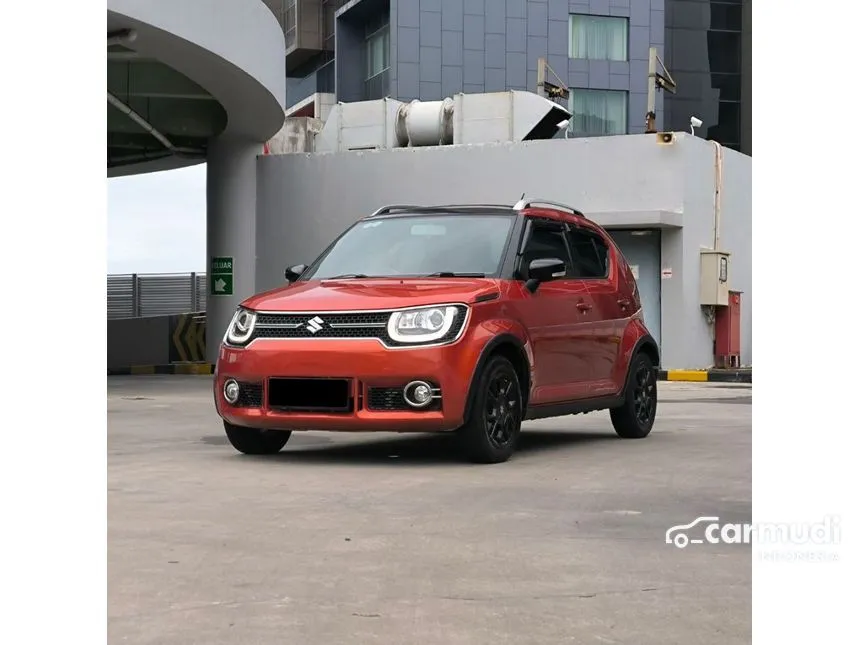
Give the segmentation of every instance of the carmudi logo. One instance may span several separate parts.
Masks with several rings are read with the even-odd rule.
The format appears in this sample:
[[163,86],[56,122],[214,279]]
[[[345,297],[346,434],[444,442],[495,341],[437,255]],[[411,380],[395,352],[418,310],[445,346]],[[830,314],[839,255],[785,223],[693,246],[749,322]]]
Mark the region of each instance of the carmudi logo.
[[666,531],[665,542],[681,549],[685,548],[692,544],[750,544],[807,545],[829,545],[838,544],[841,540],[839,517],[827,516],[821,522],[769,523],[721,523],[718,516],[701,516],[689,523],[673,526]]

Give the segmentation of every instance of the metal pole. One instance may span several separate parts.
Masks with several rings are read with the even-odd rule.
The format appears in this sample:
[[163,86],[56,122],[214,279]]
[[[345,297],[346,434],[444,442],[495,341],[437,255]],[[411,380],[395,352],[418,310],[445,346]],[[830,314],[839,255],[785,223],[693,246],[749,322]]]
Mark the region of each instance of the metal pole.
[[131,310],[132,317],[140,317],[140,313],[141,309],[140,304],[140,299],[139,278],[137,273],[132,274],[132,312]]
[[546,60],[544,57],[540,57],[538,61],[537,76],[537,94],[542,97],[546,98],[546,94],[544,86],[546,79]]
[[199,305],[197,283],[197,275],[194,271],[190,274],[191,288],[191,311],[196,312],[200,311]]
[[651,47],[649,51],[648,80],[647,108],[646,117],[646,133],[656,133],[656,87],[657,65],[657,47]]

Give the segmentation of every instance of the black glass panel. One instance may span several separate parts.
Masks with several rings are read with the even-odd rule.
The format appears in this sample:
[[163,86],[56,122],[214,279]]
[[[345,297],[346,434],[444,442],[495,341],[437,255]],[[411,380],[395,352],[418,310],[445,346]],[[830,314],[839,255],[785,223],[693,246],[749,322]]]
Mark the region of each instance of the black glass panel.
[[710,7],[711,11],[710,28],[716,30],[741,31],[742,21],[742,9],[740,4],[728,4],[721,2],[711,2]]
[[741,30],[750,26],[743,24],[744,0],[665,0],[666,24],[666,59],[678,85],[676,95],[666,95],[664,105],[664,128],[676,131],[689,131],[690,116],[697,116],[705,122],[697,131],[698,135],[716,140],[728,147],[739,149],[742,129],[747,132],[750,124],[742,122],[741,100],[745,74],[750,74],[749,62],[743,59]]
[[726,144],[736,144],[740,142],[740,103],[732,102],[720,102],[718,116],[719,121],[717,125],[712,127],[708,128],[708,137]]
[[719,90],[719,100],[724,101],[739,101],[741,98],[741,74],[719,74],[715,73],[710,75],[711,83],[711,88]]
[[740,73],[741,47],[740,33],[709,31],[707,35],[710,69],[711,73]]

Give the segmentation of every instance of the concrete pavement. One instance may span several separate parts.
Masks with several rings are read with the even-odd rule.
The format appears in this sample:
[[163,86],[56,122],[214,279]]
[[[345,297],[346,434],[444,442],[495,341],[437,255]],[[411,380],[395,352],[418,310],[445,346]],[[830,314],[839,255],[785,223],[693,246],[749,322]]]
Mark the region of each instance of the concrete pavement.
[[482,467],[461,462],[449,437],[295,433],[281,455],[262,459],[240,455],[228,445],[214,410],[208,376],[136,376],[108,378],[109,641],[113,643],[204,644],[487,644],[628,643],[638,645],[747,643],[751,632],[751,550],[745,545],[692,545],[682,551],[664,542],[666,528],[712,514],[728,523],[751,519],[751,385],[661,382],[658,421],[650,437],[635,442],[617,439],[605,413],[527,423],[519,452],[506,464]]

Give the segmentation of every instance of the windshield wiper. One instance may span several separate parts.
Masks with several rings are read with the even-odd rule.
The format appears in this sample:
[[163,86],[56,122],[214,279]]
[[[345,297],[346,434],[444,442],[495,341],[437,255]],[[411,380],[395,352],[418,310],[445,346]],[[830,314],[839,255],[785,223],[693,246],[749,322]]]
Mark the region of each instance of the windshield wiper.
[[451,278],[455,277],[478,278],[482,278],[486,277],[484,273],[473,272],[461,272],[441,271],[421,276],[424,277],[438,277]]
[[348,273],[325,278],[323,279],[327,280],[348,279],[360,279],[366,278],[370,277],[364,274],[356,273]]

